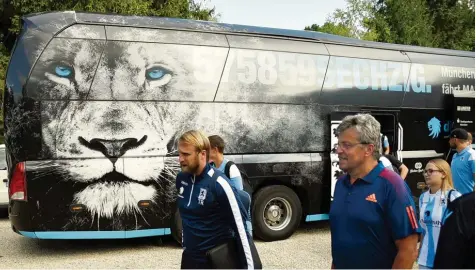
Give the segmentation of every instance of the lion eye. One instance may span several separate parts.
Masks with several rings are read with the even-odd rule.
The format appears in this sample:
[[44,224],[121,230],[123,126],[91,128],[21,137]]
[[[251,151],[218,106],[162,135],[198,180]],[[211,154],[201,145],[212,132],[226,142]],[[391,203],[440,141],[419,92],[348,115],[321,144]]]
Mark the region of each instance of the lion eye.
[[149,80],[158,80],[164,77],[165,75],[169,73],[167,70],[161,67],[153,67],[146,70],[146,78]]
[[61,77],[70,77],[73,72],[72,67],[71,67],[64,65],[57,65],[55,68],[55,74]]

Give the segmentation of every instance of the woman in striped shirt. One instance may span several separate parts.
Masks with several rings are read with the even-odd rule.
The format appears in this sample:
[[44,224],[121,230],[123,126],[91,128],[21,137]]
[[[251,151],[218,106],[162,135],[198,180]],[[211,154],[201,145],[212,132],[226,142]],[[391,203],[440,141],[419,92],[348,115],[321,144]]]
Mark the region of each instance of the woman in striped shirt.
[[462,194],[454,190],[450,166],[444,159],[433,159],[427,163],[424,172],[425,181],[429,189],[420,196],[419,203],[420,214],[419,219],[423,232],[420,239],[420,247],[419,251],[418,262],[420,269],[424,269],[433,268],[433,264],[437,246],[440,230],[445,217],[447,215],[446,210],[449,202],[448,196],[451,202]]

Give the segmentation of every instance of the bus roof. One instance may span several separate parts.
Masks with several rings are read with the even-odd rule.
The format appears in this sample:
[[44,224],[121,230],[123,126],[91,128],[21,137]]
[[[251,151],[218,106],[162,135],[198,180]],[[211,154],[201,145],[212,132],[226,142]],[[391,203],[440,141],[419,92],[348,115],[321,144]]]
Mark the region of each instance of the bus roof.
[[[23,17],[24,22],[29,25],[43,28],[42,32],[49,32],[53,35],[67,27],[75,23],[138,27],[151,28],[171,29],[217,33],[275,37],[312,40],[326,43],[392,50],[433,54],[475,58],[474,52],[414,46],[384,43],[367,41],[324,33],[312,31],[282,29],[252,26],[218,23],[206,21],[160,17],[154,17],[93,13],[69,11],[62,11],[60,12],[48,12],[31,14]],[[47,25],[51,27],[41,27]]]

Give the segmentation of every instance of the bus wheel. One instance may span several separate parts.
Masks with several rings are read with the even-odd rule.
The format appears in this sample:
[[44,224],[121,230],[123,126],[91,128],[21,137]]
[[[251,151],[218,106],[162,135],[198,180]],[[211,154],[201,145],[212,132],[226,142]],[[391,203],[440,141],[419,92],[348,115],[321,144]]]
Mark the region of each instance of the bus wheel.
[[302,213],[302,209],[299,198],[293,190],[285,186],[277,185],[265,187],[259,190],[254,198],[253,210],[252,214],[253,220],[253,230],[256,234],[256,236],[265,241],[283,240],[291,236],[299,225]]
[[173,223],[171,228],[171,232],[172,236],[176,242],[177,241],[181,246],[182,244],[182,221],[180,215],[179,210],[177,209],[174,216]]

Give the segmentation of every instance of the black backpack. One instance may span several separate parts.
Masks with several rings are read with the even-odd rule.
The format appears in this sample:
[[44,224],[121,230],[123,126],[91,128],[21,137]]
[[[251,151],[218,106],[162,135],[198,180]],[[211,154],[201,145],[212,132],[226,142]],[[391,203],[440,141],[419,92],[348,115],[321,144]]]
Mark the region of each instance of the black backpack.
[[434,261],[434,269],[474,269],[475,265],[475,233],[474,235],[475,220],[474,191],[463,195],[448,203],[447,207],[452,213],[444,222],[441,229]]
[[[242,178],[243,184],[243,189],[250,194],[252,194],[252,190],[250,182],[246,172],[245,172],[237,166],[237,167],[239,170]],[[224,172],[227,177],[230,178],[230,167],[235,164],[233,161],[231,161],[231,160],[226,163]]]

